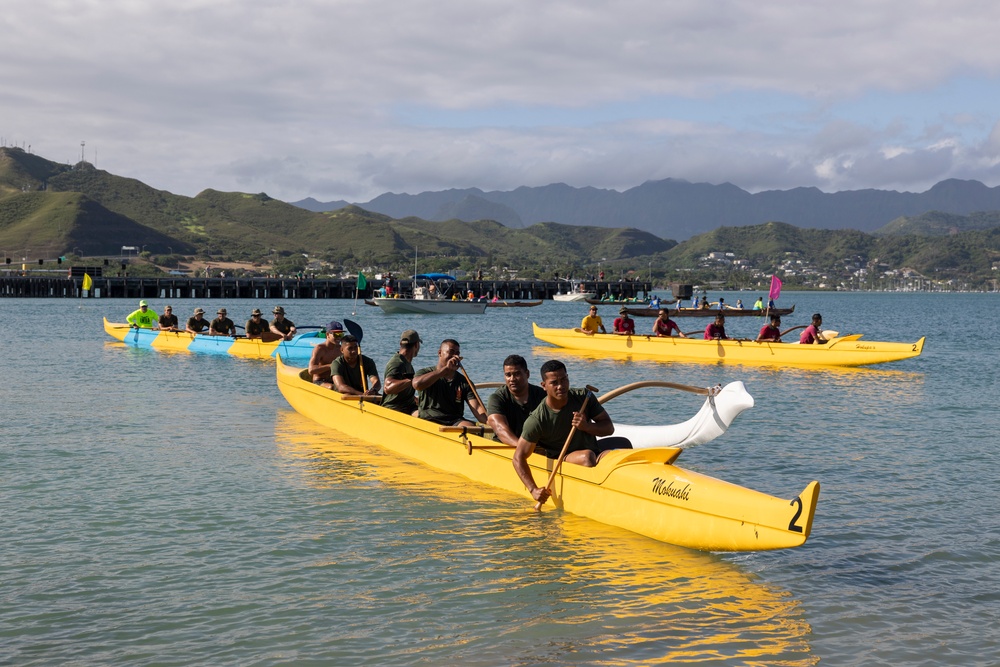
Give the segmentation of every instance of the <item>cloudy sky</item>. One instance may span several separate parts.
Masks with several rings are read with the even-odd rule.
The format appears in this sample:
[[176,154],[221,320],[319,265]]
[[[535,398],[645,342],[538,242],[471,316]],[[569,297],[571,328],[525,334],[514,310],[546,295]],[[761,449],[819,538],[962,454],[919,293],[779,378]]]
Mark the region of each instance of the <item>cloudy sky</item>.
[[204,189],[269,193],[273,198],[366,201],[379,194],[471,187],[501,190],[557,183],[623,190],[657,178],[734,184],[752,192],[814,185],[827,192],[864,188],[922,191],[944,178],[974,179],[1000,186],[1000,4],[992,0],[837,0],[637,0],[599,1],[501,0],[36,0],[6,3],[0,19],[0,141],[63,163],[85,159],[112,173],[137,178],[157,188],[192,196]]

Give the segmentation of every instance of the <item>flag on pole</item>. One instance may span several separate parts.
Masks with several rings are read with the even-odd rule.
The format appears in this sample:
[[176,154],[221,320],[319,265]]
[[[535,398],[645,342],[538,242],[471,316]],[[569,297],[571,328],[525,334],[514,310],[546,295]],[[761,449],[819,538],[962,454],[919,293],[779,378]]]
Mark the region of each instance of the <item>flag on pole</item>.
[[93,285],[93,281],[91,277],[88,273],[85,273],[83,278],[82,285],[82,289],[88,291],[92,289]]
[[366,278],[362,272],[359,272],[357,279],[357,289],[362,290],[367,288],[367,282]]
[[769,300],[776,300],[780,295],[782,284],[781,280],[775,275],[772,275],[772,279],[769,294]]

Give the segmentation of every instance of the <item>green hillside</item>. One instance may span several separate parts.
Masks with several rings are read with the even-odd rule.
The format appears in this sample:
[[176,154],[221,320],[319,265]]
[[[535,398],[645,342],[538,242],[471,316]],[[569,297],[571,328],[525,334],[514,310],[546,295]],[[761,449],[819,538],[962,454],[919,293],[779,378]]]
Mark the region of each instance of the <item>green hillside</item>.
[[[329,213],[314,213],[271,198],[264,194],[227,193],[207,189],[192,199],[152,188],[137,180],[116,176],[84,162],[72,166],[53,163],[19,149],[1,148],[0,153],[0,247],[31,247],[37,255],[53,256],[78,252],[88,255],[119,255],[122,246],[136,246],[154,255],[181,254],[228,260],[266,263],[280,257],[317,259],[333,264],[409,265],[416,251],[428,258],[440,258],[443,268],[494,261],[520,265],[588,262],[600,259],[619,260],[670,248],[674,244],[638,230],[582,227],[548,224],[521,230],[510,229],[493,221],[465,222],[458,221],[430,222],[414,218],[396,220],[352,206]],[[305,259],[291,262],[296,266],[305,264]]]
[[241,262],[284,273],[307,270],[334,273],[368,268],[406,271],[418,257],[420,271],[494,269],[497,276],[506,267],[521,277],[560,275],[585,276],[606,269],[609,279],[645,275],[664,281],[720,281],[733,286],[759,284],[773,273],[782,275],[788,284],[817,287],[857,285],[899,275],[916,275],[930,280],[993,284],[1000,261],[1000,212],[959,216],[937,213],[897,220],[873,235],[856,231],[803,229],[780,222],[744,227],[722,227],[679,244],[633,228],[586,227],[544,222],[516,230],[490,220],[431,222],[416,218],[395,219],[353,206],[318,214],[260,194],[230,193],[208,189],[191,198],[152,188],[137,180],[116,176],[83,161],[75,165],[58,164],[16,148],[0,147],[0,249],[8,255],[48,258],[72,254],[84,256],[119,255],[123,246],[139,248],[162,265],[175,265],[179,255],[208,262]]
[[915,234],[925,236],[947,236],[967,231],[986,230],[1000,226],[1000,211],[975,212],[969,215],[960,215],[945,213],[938,211],[932,211],[921,215],[909,217],[899,217],[873,233],[878,236]]

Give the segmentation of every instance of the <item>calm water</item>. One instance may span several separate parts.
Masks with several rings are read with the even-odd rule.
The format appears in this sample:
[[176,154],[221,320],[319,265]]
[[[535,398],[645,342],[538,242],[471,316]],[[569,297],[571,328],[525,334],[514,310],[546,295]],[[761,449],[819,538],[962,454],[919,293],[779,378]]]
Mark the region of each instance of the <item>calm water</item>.
[[[567,361],[574,384],[591,383],[605,391],[637,379],[664,379],[701,386],[741,379],[758,402],[719,440],[684,452],[678,464],[782,497],[793,497],[813,478],[823,483],[812,538],[800,549],[758,554],[703,554],[665,545],[555,510],[536,515],[526,500],[394,458],[370,444],[345,440],[292,413],[277,391],[271,362],[128,349],[104,335],[100,317],[122,321],[134,300],[0,300],[4,373],[0,391],[0,663],[16,665],[368,664],[391,665],[634,665],[690,663],[729,665],[996,665],[1000,651],[995,632],[1000,615],[1000,503],[995,492],[1000,482],[996,295],[784,294],[781,301],[798,309],[783,325],[805,324],[813,311],[822,311],[827,327],[877,340],[928,341],[922,358],[860,370],[811,370],[590,359],[557,352],[531,338],[531,320],[547,326],[577,326],[585,307],[552,303],[529,309],[492,309],[483,317],[387,316],[362,304],[353,318],[365,327],[364,352],[384,364],[403,328],[415,327],[429,343],[418,361],[432,362],[436,340],[458,337],[470,372],[478,382],[500,380],[500,361],[511,351],[527,356],[533,372],[549,357]],[[698,397],[666,390],[627,393],[606,406],[617,422],[660,423],[685,419],[698,408]],[[351,317],[351,301],[283,302],[300,326]],[[173,302],[184,317],[196,306],[226,306],[239,323],[258,302]],[[759,321],[731,320],[730,333],[752,335]],[[686,331],[704,325],[681,320]]]

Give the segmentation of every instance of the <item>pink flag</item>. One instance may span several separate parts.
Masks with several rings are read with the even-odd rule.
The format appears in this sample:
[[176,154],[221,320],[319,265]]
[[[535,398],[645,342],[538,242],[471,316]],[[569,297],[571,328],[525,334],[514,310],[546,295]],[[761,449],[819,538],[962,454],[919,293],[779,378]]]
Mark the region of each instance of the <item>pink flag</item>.
[[781,280],[775,275],[772,275],[772,279],[769,294],[769,299],[773,300],[777,299],[780,295],[782,284]]

